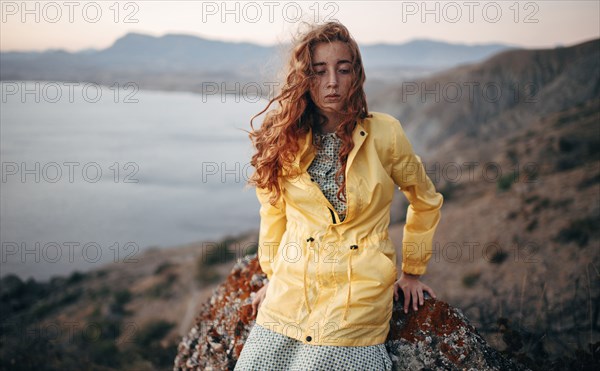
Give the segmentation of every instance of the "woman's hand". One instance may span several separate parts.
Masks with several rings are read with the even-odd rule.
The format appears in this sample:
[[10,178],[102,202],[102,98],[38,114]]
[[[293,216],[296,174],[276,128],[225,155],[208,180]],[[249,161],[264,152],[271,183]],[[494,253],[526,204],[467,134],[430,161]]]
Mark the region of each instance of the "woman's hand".
[[399,299],[398,291],[398,287],[400,287],[404,294],[404,312],[408,313],[409,304],[412,300],[414,312],[418,310],[417,299],[420,305],[423,305],[424,301],[423,294],[423,290],[427,291],[434,299],[437,296],[431,288],[419,280],[419,275],[408,274],[402,271],[401,277],[394,283],[394,297],[396,301]]
[[259,307],[264,299],[269,283],[267,283],[267,284],[257,291],[255,296],[252,302],[252,307],[253,311],[252,314],[254,317],[257,313]]

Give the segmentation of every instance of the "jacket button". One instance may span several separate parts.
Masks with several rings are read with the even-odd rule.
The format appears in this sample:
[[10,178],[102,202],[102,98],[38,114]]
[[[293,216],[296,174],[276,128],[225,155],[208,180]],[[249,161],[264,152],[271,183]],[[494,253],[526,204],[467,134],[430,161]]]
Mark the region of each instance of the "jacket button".
[[312,337],[311,336],[307,336],[306,339],[309,343],[312,339]]
[[364,131],[360,131],[360,134],[363,136],[365,136],[365,132]]

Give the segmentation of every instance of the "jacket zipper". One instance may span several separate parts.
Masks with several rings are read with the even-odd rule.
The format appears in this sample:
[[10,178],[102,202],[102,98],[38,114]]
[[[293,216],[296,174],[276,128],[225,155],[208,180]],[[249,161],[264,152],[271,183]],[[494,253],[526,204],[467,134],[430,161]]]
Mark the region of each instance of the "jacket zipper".
[[333,224],[337,224],[336,223],[335,215],[332,209],[328,207],[329,210],[331,214],[332,218]]

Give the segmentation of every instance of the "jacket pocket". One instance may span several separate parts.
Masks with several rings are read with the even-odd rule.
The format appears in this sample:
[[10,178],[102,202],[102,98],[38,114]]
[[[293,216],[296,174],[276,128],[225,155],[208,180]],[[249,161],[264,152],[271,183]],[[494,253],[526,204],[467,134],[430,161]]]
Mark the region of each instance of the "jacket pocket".
[[269,284],[265,298],[262,304],[265,310],[274,317],[280,319],[284,322],[293,326],[297,326],[303,303],[302,300],[302,287],[290,283],[287,277],[277,276],[273,276],[272,280]]
[[349,279],[346,283],[347,292],[344,299],[345,305],[342,323],[344,327],[378,327],[385,326],[390,319],[393,302],[393,286],[397,273],[396,265],[386,254],[374,247],[366,247],[360,252],[360,246],[348,253]]
[[376,250],[377,254],[381,256],[381,261],[386,263],[381,263],[388,266],[385,270],[388,275],[387,279],[392,281],[385,281],[389,284],[393,284],[396,280],[397,274],[398,274],[397,265],[395,261],[392,261],[392,259],[382,252],[378,250]]
[[281,241],[274,264],[274,273],[271,280],[263,303],[265,310],[274,316],[283,320],[283,321],[296,323],[301,313],[303,302],[303,282],[304,248],[303,244],[294,241],[293,234],[286,231]]

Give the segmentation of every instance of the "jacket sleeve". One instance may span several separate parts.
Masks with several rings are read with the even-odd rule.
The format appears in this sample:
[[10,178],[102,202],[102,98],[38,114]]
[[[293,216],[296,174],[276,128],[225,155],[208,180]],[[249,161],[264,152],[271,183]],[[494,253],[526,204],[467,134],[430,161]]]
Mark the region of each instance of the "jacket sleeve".
[[263,271],[270,282],[273,271],[272,267],[277,255],[279,245],[286,228],[287,219],[286,217],[285,202],[281,196],[275,206],[271,205],[269,202],[270,193],[261,188],[256,187],[256,191],[257,197],[260,203],[260,224],[258,244],[258,253],[259,263]]
[[414,153],[413,149],[399,121],[396,120],[394,136],[395,140],[393,154],[392,177],[410,203],[407,209],[406,222],[404,228],[402,247],[402,271],[406,273],[420,275],[424,274],[432,254],[433,237],[441,216],[441,209],[443,202],[443,195],[436,191],[435,187],[426,172],[420,157]]

